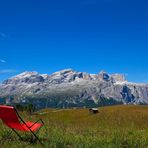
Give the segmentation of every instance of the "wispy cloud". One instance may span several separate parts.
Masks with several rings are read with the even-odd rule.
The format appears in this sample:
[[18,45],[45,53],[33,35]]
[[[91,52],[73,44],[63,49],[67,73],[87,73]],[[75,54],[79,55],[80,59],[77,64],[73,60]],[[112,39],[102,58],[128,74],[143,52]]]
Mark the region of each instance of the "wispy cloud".
[[8,37],[7,36],[5,33],[1,32],[0,33],[0,37],[4,38]]
[[2,63],[6,63],[6,61],[2,59],[0,59],[1,64]]
[[11,73],[16,73],[17,71],[13,69],[2,69],[4,70],[0,70],[0,74]]

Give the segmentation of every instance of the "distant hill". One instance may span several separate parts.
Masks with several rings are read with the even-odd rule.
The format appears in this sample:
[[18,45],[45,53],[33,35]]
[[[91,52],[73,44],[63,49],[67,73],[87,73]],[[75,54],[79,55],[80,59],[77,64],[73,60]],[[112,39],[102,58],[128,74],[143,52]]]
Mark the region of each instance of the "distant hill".
[[133,83],[126,81],[124,75],[118,74],[109,74],[103,71],[98,74],[91,74],[84,72],[78,72],[71,69],[66,69],[54,73],[50,75],[46,74],[40,74],[37,72],[24,72],[20,74],[10,78],[4,81],[0,86],[0,98],[3,98],[5,103],[20,103],[25,104],[29,102],[33,103],[37,108],[54,107],[59,107],[63,108],[72,107],[81,107],[83,106],[90,107],[117,104],[148,104],[148,85],[142,84]]

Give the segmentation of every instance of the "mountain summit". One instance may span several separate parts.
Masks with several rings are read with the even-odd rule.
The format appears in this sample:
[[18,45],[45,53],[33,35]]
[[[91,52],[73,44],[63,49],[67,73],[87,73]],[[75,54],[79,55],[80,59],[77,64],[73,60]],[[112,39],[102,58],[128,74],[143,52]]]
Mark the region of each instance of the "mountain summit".
[[107,72],[103,71],[97,74],[91,74],[84,72],[78,72],[71,69],[63,69],[65,70],[58,71],[50,75],[46,74],[40,74],[37,72],[24,72],[20,74],[10,78],[4,81],[0,86],[0,97],[6,99],[10,96],[12,98],[10,103],[23,103],[30,102],[34,103],[37,107],[41,108],[48,107],[66,107],[89,106],[94,106],[123,103],[126,104],[148,104],[148,85],[142,84],[133,83],[126,81],[125,76],[121,74],[108,74]]

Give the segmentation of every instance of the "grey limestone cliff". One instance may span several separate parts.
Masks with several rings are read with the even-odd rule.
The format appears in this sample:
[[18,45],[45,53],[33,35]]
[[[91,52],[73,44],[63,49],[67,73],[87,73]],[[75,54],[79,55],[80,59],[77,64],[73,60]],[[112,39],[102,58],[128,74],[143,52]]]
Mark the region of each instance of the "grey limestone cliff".
[[109,74],[103,71],[98,74],[91,74],[84,72],[78,72],[71,69],[66,69],[54,73],[50,75],[46,74],[40,74],[36,72],[24,72],[20,74],[10,78],[4,81],[0,86],[0,98],[4,98],[7,102],[7,98],[12,98],[8,103],[26,103],[30,101],[40,108],[49,107],[66,107],[89,106],[94,106],[114,104],[122,103],[127,104],[148,104],[148,85],[144,84],[131,83],[126,81],[124,75],[118,74]]

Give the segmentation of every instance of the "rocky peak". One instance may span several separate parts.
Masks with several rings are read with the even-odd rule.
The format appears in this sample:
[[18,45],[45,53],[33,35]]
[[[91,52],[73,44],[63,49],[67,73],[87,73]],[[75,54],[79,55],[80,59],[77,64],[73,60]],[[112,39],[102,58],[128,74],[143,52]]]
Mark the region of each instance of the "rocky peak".
[[63,82],[71,82],[75,80],[77,78],[82,78],[83,77],[83,73],[81,72],[77,72],[71,69],[65,69],[54,73],[51,75],[50,76],[50,82],[54,83],[59,84]]
[[110,75],[104,71],[101,71],[98,75],[98,79],[102,81],[102,80],[105,81],[110,81]]
[[94,80],[98,80],[98,75],[96,74],[90,74],[91,79]]
[[30,71],[26,71],[22,73],[11,78],[21,78],[35,76],[39,74],[39,73],[35,71],[29,72]]
[[52,74],[53,75],[65,75],[76,72],[72,69],[70,68],[68,69],[66,69],[58,71]]
[[46,80],[47,78],[48,80],[50,76],[47,74],[41,74],[41,76]]
[[125,76],[122,74],[112,74],[111,76],[115,82],[122,82],[126,81]]
[[20,74],[10,78],[10,79],[5,80],[3,83],[4,84],[15,84],[24,83],[28,83],[43,82],[44,80],[44,78],[37,72],[31,72],[25,71],[27,72],[24,72]]
[[91,75],[85,72],[83,72],[82,75],[83,76],[78,78],[83,78],[85,80],[92,80],[92,79]]

